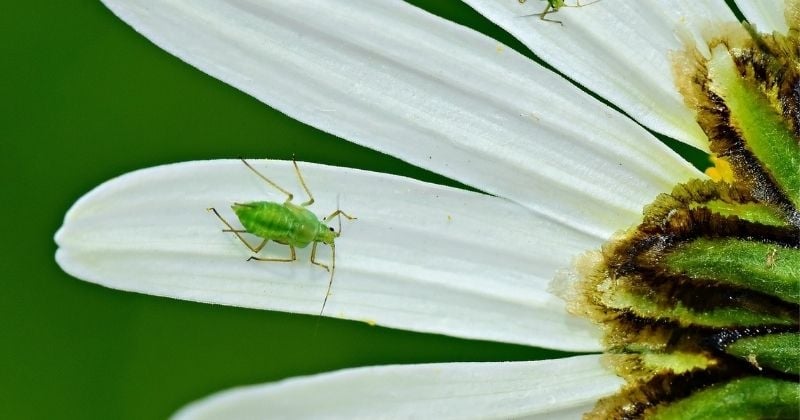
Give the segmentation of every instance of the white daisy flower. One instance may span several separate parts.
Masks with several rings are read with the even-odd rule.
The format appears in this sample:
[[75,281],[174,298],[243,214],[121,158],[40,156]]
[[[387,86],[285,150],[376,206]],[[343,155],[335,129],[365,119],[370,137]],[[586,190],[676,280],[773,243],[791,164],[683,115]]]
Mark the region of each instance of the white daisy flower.
[[[491,38],[399,1],[263,1],[103,0],[114,13],[161,48],[300,121],[458,181],[484,193],[454,189],[390,175],[300,162],[300,169],[317,202],[310,208],[323,215],[339,208],[357,216],[337,239],[335,279],[324,314],[394,328],[573,351],[601,351],[598,328],[567,313],[563,302],[548,291],[550,281],[576,257],[603,244],[613,233],[641,222],[643,206],[674,185],[705,176],[658,140],[648,129],[706,151],[709,143],[675,87],[669,53],[690,44],[707,52],[705,33],[737,19],[723,1],[600,1],[578,8],[562,8],[555,15],[562,25],[526,15],[542,11],[544,2],[509,0],[466,0],[469,5],[516,37],[558,71],[619,108],[625,115],[600,102],[567,80]],[[284,199],[237,160],[181,163],[136,171],[101,185],[74,204],[56,236],[58,264],[72,276],[113,288],[175,298],[251,308],[318,314],[329,283],[323,270],[307,262],[309,250],[298,250],[298,261],[291,264],[245,262],[251,253],[205,209],[214,206],[229,220],[235,220],[228,207],[234,202]],[[188,419],[215,418],[306,417],[573,418],[590,409],[598,399],[617,392],[623,381],[600,365],[598,354],[555,360],[506,363],[454,363],[360,368],[225,391],[185,407],[176,417]],[[742,12],[763,31],[787,31],[782,1],[743,3]],[[291,162],[252,160],[252,165],[278,184],[300,193]]]

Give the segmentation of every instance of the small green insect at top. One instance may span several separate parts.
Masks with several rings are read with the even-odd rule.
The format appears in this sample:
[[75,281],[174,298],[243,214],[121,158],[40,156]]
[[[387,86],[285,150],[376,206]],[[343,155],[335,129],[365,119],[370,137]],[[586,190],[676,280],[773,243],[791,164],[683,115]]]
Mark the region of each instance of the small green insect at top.
[[[576,0],[576,4],[572,6],[566,4],[564,0],[546,0],[547,4],[544,10],[540,13],[529,14],[523,16],[539,16],[541,20],[551,22],[558,23],[563,26],[563,22],[556,20],[552,19],[548,19],[546,16],[549,14],[557,12],[563,7],[573,7],[578,8],[582,7],[587,6],[596,2],[600,0],[595,0],[589,3],[581,5],[579,0]],[[527,0],[518,0],[520,4],[524,4]]]

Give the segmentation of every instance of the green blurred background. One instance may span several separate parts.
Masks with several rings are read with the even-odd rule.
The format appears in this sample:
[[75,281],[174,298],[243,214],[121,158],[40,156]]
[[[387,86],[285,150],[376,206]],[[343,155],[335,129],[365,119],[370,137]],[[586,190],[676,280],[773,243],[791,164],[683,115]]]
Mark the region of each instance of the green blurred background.
[[[310,161],[393,173],[455,186],[451,181],[301,124],[185,64],[149,43],[96,1],[65,0],[6,3],[0,16],[2,66],[0,72],[3,191],[8,201],[2,208],[2,335],[0,350],[0,418],[103,418],[130,419],[163,418],[186,403],[229,387],[364,365],[450,361],[527,360],[565,356],[563,352],[405,332],[325,318],[198,304],[111,290],[77,280],[61,271],[54,261],[53,235],[70,205],[83,194],[108,179],[133,170],[171,162],[244,156]],[[430,11],[479,30],[527,54],[519,43],[459,2],[414,1]],[[692,158],[701,165],[705,157],[696,153]]]

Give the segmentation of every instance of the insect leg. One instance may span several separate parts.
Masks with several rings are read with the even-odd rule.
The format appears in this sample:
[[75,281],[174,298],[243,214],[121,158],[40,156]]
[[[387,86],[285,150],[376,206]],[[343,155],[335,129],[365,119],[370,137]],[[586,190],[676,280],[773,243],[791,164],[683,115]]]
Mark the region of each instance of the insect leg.
[[[291,256],[290,258],[266,258],[254,256],[251,256],[247,261],[253,260],[265,262],[291,262],[296,261],[296,256],[295,247],[291,245],[288,245],[290,250]],[[266,244],[268,240],[266,238],[259,248],[259,251]],[[258,252],[257,250],[253,252]]]
[[558,11],[559,10],[554,7],[549,2],[544,10],[544,11],[538,14],[534,14],[531,16],[539,16],[542,21],[545,21],[557,23],[563,26],[563,22],[561,21],[546,18],[547,15]]
[[[353,220],[358,218],[351,216],[344,212],[338,209],[331,214],[323,219],[323,222],[327,223],[335,217],[341,215],[345,216],[348,220]],[[341,233],[342,228],[341,227],[341,218],[339,218],[338,221],[338,231],[335,231],[337,235]]]
[[293,194],[279,186],[274,182],[269,179],[259,172],[248,163],[242,158],[239,159],[253,172],[258,176],[269,184],[283,193],[287,195],[287,201],[291,201],[293,198]]
[[594,0],[590,2],[582,5],[580,0],[576,0],[576,5],[572,6],[566,5],[566,4],[562,7],[573,7],[577,8],[584,7],[598,2],[601,0]]
[[301,206],[305,207],[310,205],[314,203],[314,199],[303,178],[300,171],[296,161],[293,159],[292,161],[297,175],[301,185],[307,194],[310,199],[302,203],[301,202]]
[[349,215],[343,211],[339,210],[337,210],[332,213],[323,219],[324,222],[327,222],[331,220],[335,217],[339,215],[343,215],[345,217],[349,220],[353,220],[358,218]]
[[538,16],[541,20],[551,22],[558,23],[563,26],[563,22],[557,20],[551,19],[546,18],[547,15],[558,11],[558,8],[552,6],[549,1],[547,5],[543,12],[539,13],[526,14],[518,17],[523,17]]
[[234,233],[239,240],[249,249],[253,252],[256,253],[260,251],[263,248],[267,241],[266,239],[259,245],[255,247],[250,244],[245,238],[239,234],[247,232],[245,230],[237,229],[233,228],[218,212],[215,208],[208,208],[207,211],[213,212],[222,222],[222,223],[228,227],[228,229],[223,229],[223,232],[227,232]]
[[319,242],[314,242],[312,246],[312,250],[310,260],[311,263],[322,267],[326,269],[326,271],[330,271],[328,265],[323,264],[316,261],[316,252],[317,246]]

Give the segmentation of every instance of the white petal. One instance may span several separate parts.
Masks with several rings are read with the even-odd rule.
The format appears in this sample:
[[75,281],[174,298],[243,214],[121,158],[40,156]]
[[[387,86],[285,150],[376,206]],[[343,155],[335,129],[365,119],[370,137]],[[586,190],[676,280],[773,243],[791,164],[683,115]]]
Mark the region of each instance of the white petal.
[[[343,222],[343,232],[336,242],[336,268],[332,292],[324,312],[328,315],[404,329],[570,350],[598,350],[596,330],[585,321],[566,314],[563,303],[546,291],[555,270],[569,265],[573,257],[596,245],[592,237],[544,219],[524,207],[503,199],[383,174],[301,163],[302,173],[317,202],[309,208],[322,218],[338,207],[359,218]],[[182,163],[137,171],[105,183],[79,200],[69,212],[55,239],[60,247],[55,258],[65,271],[79,278],[114,288],[188,300],[318,315],[330,280],[325,270],[309,263],[310,247],[298,250],[298,261],[291,263],[245,261],[252,253],[231,234],[221,232],[222,223],[205,208],[215,207],[236,226],[240,226],[229,207],[231,203],[261,200],[282,201],[285,197],[250,172],[240,161],[227,160]],[[290,162],[252,161],[265,175],[296,193],[296,203],[304,199]],[[286,246],[270,242],[261,255],[286,258],[289,254]],[[318,259],[328,261],[331,254],[326,246],[319,246]]]
[[755,24],[760,32],[771,32],[776,31],[782,33],[787,33],[789,28],[784,16],[785,4],[784,0],[739,0],[735,3],[750,23]]
[[216,394],[187,406],[175,415],[175,420],[286,418],[344,418],[348,419],[413,418],[459,419],[516,418],[579,419],[581,414],[590,410],[599,398],[612,394],[620,388],[622,381],[601,367],[597,354],[563,359],[531,362],[479,363],[457,363],[385,366],[350,369],[326,374],[290,379],[276,383],[238,388]]
[[471,6],[516,37],[541,58],[572,79],[613,103],[641,123],[654,130],[704,150],[708,150],[707,138],[696,123],[692,112],[686,108],[674,85],[668,51],[684,49],[681,39],[689,34],[695,41],[702,40],[702,32],[717,23],[735,21],[735,17],[722,1],[673,1],[651,0],[619,1],[614,0],[582,1],[583,7],[563,7],[556,13],[549,14],[546,18],[562,21],[563,25],[527,15],[542,12],[546,3],[541,1],[527,1],[523,6],[516,0],[464,0]]
[[[112,10],[158,45],[204,71],[248,93],[295,118],[355,142],[372,147],[493,194],[514,200],[547,216],[605,240],[615,231],[639,221],[642,206],[677,182],[701,175],[632,121],[596,101],[556,75],[488,37],[397,1],[286,1],[265,3],[256,1],[105,0]],[[558,207],[550,199],[559,195]]]

